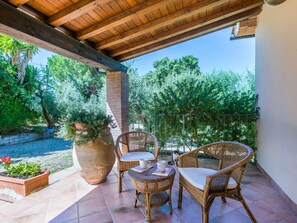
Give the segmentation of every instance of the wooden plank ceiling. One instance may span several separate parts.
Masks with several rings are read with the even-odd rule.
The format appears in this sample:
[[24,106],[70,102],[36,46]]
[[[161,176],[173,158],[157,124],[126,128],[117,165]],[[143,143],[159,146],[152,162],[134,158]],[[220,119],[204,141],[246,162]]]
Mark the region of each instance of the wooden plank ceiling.
[[239,22],[255,16],[259,14],[262,8],[263,0],[149,0],[49,0],[9,0],[9,4],[58,30],[102,52],[118,61],[123,61],[187,40],[227,27],[232,26]]

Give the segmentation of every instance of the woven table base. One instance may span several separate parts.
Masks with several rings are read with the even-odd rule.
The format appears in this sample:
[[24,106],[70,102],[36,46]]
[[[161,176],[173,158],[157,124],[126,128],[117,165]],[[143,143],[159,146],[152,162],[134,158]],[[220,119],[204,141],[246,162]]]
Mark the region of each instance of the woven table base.
[[[157,194],[152,194],[150,197],[150,207],[159,207],[165,204],[169,201],[169,196],[167,192],[163,191],[164,192],[155,193]],[[145,198],[144,194],[140,193],[138,193],[137,198],[139,201],[145,204]]]

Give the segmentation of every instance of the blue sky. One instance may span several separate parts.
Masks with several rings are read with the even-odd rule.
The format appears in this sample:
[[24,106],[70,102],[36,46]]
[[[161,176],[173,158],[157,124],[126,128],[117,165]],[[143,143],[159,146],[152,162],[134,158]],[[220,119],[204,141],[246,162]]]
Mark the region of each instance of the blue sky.
[[[255,64],[255,39],[253,38],[230,41],[231,28],[227,28],[192,40],[156,51],[134,59],[134,64],[132,65],[138,69],[138,73],[142,75],[147,73],[153,69],[153,62],[161,59],[167,56],[171,59],[179,58],[186,55],[192,55],[199,58],[199,65],[202,72],[210,72],[214,70],[230,70],[238,72],[243,72],[247,70],[254,70]],[[34,57],[31,63],[38,66],[40,64],[45,65],[47,61],[47,58],[54,54],[45,50],[41,50],[39,54]]]

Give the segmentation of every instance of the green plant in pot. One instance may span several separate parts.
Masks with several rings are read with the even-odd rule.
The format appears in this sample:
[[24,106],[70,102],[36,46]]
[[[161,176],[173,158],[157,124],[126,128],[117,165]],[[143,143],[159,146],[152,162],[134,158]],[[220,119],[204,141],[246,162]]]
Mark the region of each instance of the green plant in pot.
[[[42,188],[47,186],[49,181],[49,172],[46,170],[42,170],[40,163],[28,162],[21,162],[13,164],[12,160],[9,155],[8,157],[0,157],[0,166],[2,166],[4,170],[3,172],[0,172],[0,191],[4,192],[7,188],[9,191],[13,191],[13,193],[9,192],[8,197],[11,197],[11,199],[17,199],[17,195],[26,196],[34,191]],[[7,195],[7,191],[3,193]]]
[[89,184],[97,184],[105,181],[106,177],[110,172],[115,162],[115,157],[113,152],[114,148],[114,144],[112,136],[110,132],[110,127],[115,128],[116,126],[111,116],[105,114],[102,110],[94,112],[86,109],[76,110],[78,109],[73,109],[66,117],[60,131],[60,135],[66,139],[74,139],[74,145],[73,152],[75,164],[77,160],[81,169],[80,174]]

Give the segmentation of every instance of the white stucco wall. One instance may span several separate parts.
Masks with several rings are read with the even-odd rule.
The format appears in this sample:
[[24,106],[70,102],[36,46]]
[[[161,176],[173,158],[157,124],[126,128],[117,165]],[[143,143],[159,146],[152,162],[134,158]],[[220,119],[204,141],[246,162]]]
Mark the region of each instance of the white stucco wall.
[[256,90],[259,95],[260,117],[258,139],[258,149],[257,158],[260,165],[273,179],[292,200],[297,204],[297,99],[297,0],[289,0],[278,6],[264,6],[263,10],[258,19],[258,25],[256,31]]

